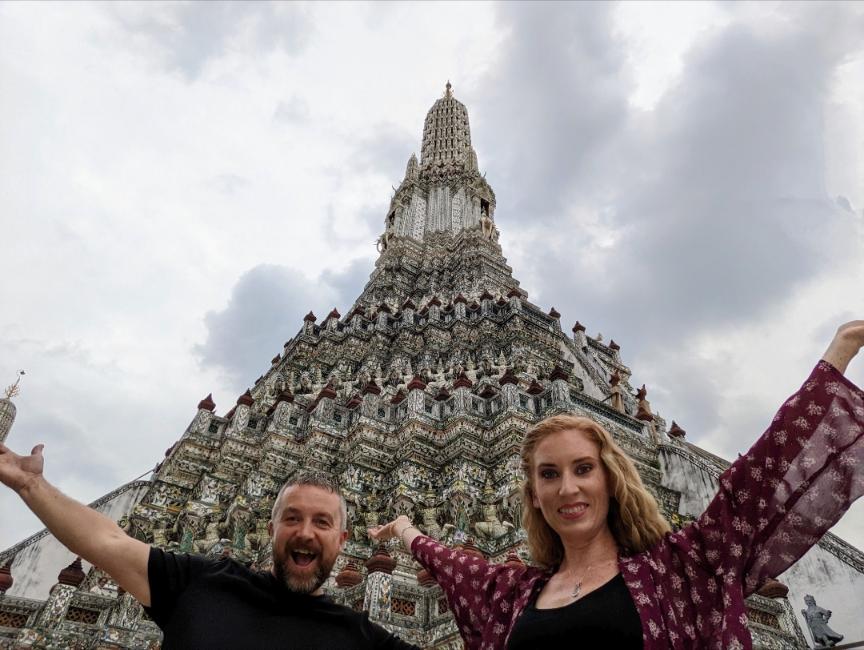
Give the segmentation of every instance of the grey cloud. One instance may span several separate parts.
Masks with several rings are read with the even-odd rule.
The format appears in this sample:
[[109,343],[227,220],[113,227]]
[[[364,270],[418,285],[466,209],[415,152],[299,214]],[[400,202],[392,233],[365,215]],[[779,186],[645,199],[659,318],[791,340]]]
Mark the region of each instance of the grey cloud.
[[603,186],[599,157],[605,156],[626,122],[629,85],[626,77],[624,52],[612,34],[612,5],[604,3],[500,3],[496,18],[501,31],[508,34],[503,43],[498,63],[467,99],[472,119],[472,135],[482,168],[489,170],[488,178],[498,194],[499,216],[503,223],[558,223],[575,193],[598,194]]
[[149,6],[142,12],[132,12],[122,5],[115,5],[114,16],[123,27],[136,35],[142,35],[164,52],[168,66],[179,71],[189,80],[195,80],[209,61],[222,55],[237,45],[241,36],[251,34],[249,41],[258,52],[266,52],[277,48],[292,55],[300,52],[306,45],[311,29],[304,9],[298,4],[230,1],[226,2],[191,2]]
[[224,194],[234,194],[241,190],[246,188],[251,185],[251,181],[247,178],[236,174],[227,173],[225,174],[220,174],[211,178],[208,182],[209,186]]
[[239,394],[267,369],[270,359],[282,349],[282,345],[300,330],[303,316],[312,309],[321,320],[334,306],[344,313],[358,295],[367,281],[371,266],[367,260],[354,261],[342,272],[325,271],[318,280],[309,280],[298,272],[285,266],[259,265],[244,273],[233,288],[227,306],[221,310],[208,312],[204,317],[207,330],[206,341],[195,346],[194,351],[203,367],[215,368],[223,373],[227,381]]
[[[737,22],[699,43],[688,55],[680,78],[649,115],[627,107],[631,81],[624,72],[620,46],[611,35],[609,7],[591,4],[543,6],[539,11],[508,3],[499,8],[500,25],[509,32],[496,66],[478,86],[478,105],[485,118],[474,132],[481,158],[492,150],[489,179],[498,194],[498,226],[518,241],[515,273],[535,277],[543,306],[555,305],[570,322],[577,319],[620,343],[639,380],[661,385],[680,412],[665,414],[697,432],[710,430],[721,418],[708,399],[722,387],[722,370],[684,358],[688,338],[709,332],[722,337],[725,328],[757,318],[788,299],[796,288],[856,256],[857,220],[824,191],[823,108],[835,68],[860,47],[862,14],[847,4],[824,7],[784,5],[788,26],[769,38]],[[591,228],[599,222],[615,241],[603,244]]]
[[309,108],[306,102],[300,97],[295,96],[286,100],[280,101],[275,109],[273,117],[274,121],[285,124],[305,123],[309,117]]
[[419,151],[421,133],[412,134],[388,124],[379,124],[369,128],[355,142],[351,153],[345,162],[350,173],[367,173],[371,170],[393,179],[393,184],[397,186],[402,179],[406,165],[412,152]]

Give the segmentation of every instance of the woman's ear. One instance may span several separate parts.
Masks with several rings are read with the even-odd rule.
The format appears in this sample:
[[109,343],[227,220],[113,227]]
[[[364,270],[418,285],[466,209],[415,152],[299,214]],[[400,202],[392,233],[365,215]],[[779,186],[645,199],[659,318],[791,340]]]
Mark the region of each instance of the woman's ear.
[[529,494],[530,494],[532,505],[535,509],[540,509],[540,504],[538,499],[536,495],[531,487],[527,488]]

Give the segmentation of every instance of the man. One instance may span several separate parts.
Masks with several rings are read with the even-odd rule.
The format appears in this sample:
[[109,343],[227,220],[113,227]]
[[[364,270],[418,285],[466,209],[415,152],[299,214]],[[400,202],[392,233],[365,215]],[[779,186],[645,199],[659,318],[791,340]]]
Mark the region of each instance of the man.
[[311,475],[289,481],[279,492],[267,527],[272,540],[273,566],[271,573],[257,573],[229,558],[213,561],[197,556],[165,552],[126,535],[112,520],[64,495],[43,478],[43,445],[37,445],[28,457],[17,455],[0,442],[0,481],[17,493],[60,542],[76,554],[107,572],[120,586],[141,602],[164,633],[163,648],[199,648],[364,649],[409,650],[417,647],[404,642],[368,620],[368,616],[336,604],[322,595],[322,588],[348,536],[345,503],[337,488],[324,477]]

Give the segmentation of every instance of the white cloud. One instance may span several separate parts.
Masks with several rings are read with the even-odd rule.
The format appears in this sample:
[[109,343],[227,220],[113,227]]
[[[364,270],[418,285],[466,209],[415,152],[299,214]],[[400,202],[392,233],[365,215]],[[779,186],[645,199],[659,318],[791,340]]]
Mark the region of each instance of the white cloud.
[[[0,4],[0,202],[0,258],[5,280],[0,286],[0,378],[28,369],[10,443],[19,450],[46,440],[49,476],[86,501],[154,466],[192,418],[196,401],[212,390],[221,411],[300,327],[298,313],[335,306],[343,312],[369,274],[387,202],[411,152],[418,151],[423,117],[448,78],[469,109],[479,161],[496,191],[504,250],[532,297],[617,339],[638,380],[648,383],[654,406],[690,430],[690,438],[727,457],[740,450],[803,375],[840,320],[862,315],[861,234],[864,182],[860,28],[863,10],[855,6],[692,4],[394,4],[228,5],[204,19],[193,5]],[[37,527],[16,498],[0,491],[3,548]],[[863,548],[858,505],[838,529]],[[754,277],[754,249],[770,244],[772,267]],[[268,326],[252,333],[248,316],[258,304]],[[725,293],[722,305],[705,299],[705,290]],[[731,256],[749,271],[724,266]],[[718,268],[692,271],[706,259]],[[852,378],[864,384],[860,361]],[[844,196],[854,212],[837,207]]]

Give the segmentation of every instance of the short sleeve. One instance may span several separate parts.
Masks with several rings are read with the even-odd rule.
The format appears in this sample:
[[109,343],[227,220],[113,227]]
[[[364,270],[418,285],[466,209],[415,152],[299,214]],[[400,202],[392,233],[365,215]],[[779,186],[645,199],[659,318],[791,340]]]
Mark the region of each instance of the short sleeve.
[[174,554],[155,547],[151,547],[148,563],[148,578],[151,596],[151,605],[144,608],[161,629],[167,624],[172,615],[179,597],[183,592],[211,563],[200,556],[185,554]]

